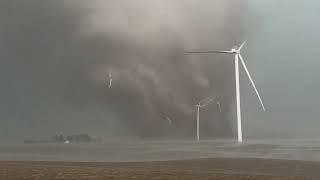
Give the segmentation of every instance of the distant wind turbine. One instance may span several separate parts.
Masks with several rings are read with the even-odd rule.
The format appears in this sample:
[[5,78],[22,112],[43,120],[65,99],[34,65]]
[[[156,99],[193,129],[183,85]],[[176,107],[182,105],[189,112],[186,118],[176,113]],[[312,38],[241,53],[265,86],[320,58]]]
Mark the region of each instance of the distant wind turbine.
[[259,93],[253,81],[245,63],[240,53],[240,52],[246,41],[245,41],[238,47],[233,47],[231,50],[227,51],[199,51],[185,52],[188,53],[218,53],[233,54],[235,57],[235,69],[236,89],[236,96],[237,116],[237,121],[238,141],[241,142],[243,141],[242,132],[241,117],[240,98],[240,93],[239,74],[239,59],[240,59],[246,73],[252,85],[259,100],[263,110],[265,111],[265,108]]
[[200,113],[200,108],[207,106],[208,104],[212,102],[213,99],[209,98],[206,98],[202,100],[198,102],[199,103],[195,105],[197,108],[197,135],[196,137],[198,142],[200,139],[199,133],[199,129]]

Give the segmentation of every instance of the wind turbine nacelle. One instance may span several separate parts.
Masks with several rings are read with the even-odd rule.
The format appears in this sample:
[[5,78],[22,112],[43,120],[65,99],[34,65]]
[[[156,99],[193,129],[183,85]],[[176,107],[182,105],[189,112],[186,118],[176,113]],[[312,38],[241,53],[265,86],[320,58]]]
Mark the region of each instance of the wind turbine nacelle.
[[231,49],[231,51],[236,52],[238,48],[237,46],[233,46]]

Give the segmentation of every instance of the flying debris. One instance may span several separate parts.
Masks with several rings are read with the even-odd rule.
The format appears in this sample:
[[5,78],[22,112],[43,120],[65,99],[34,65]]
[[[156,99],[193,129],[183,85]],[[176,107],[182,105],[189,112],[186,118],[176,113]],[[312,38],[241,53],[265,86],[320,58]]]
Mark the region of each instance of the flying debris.
[[221,105],[220,101],[217,101],[217,105],[220,113],[222,112]]
[[112,84],[112,75],[110,71],[109,73],[109,88],[111,88]]
[[196,138],[198,142],[200,139],[199,132],[200,134],[199,129],[200,113],[200,108],[204,107],[211,103],[211,102],[214,100],[210,98],[206,98],[202,100],[198,102],[199,103],[195,105],[197,109],[197,134]]
[[250,74],[242,57],[240,53],[243,46],[245,45],[246,41],[244,41],[239,47],[235,46],[230,50],[228,51],[197,51],[185,52],[188,53],[219,53],[234,54],[235,58],[235,69],[236,89],[236,95],[237,113],[237,117],[238,141],[241,142],[243,141],[242,133],[241,118],[240,98],[240,93],[239,74],[239,59],[240,59],[242,64],[251,83],[259,100],[263,110],[265,111],[265,108],[259,93],[252,79]]
[[173,121],[167,116],[165,116],[165,119],[169,122],[167,123],[172,124]]

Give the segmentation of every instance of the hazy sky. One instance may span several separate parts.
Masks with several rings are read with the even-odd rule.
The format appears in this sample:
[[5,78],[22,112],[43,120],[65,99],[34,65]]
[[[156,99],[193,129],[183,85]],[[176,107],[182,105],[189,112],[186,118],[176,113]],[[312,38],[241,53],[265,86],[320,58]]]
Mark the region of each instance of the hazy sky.
[[[318,10],[320,6],[320,2],[313,0],[300,1],[298,0],[265,0],[257,1],[252,0],[247,1],[261,18],[261,26],[257,32],[251,37],[246,49],[246,59],[250,60],[248,65],[255,78],[263,96],[267,109],[266,113],[258,113],[256,109],[252,108],[252,104],[257,104],[256,100],[246,88],[242,88],[244,109],[244,125],[246,134],[251,137],[259,136],[264,137],[306,137],[318,138],[320,135],[318,128],[320,124],[318,115],[319,99],[319,72],[318,67],[320,63],[316,57],[319,51],[320,29],[320,24],[317,18],[320,14]],[[248,87],[248,80],[244,80],[241,84]]]
[[[278,1],[260,0],[237,1],[233,0],[197,1],[153,1],[141,0],[137,1],[121,0],[68,1],[34,0],[26,1],[6,0],[0,2],[0,124],[0,139],[50,136],[56,133],[70,134],[83,132],[107,138],[122,136],[135,138],[152,136],[159,137],[171,136],[182,137],[193,136],[195,128],[195,109],[193,105],[202,98],[208,96],[217,98],[222,102],[223,112],[219,113],[214,103],[201,113],[203,135],[213,137],[231,137],[234,132],[234,77],[232,57],[221,55],[211,55],[189,56],[183,53],[186,50],[227,49],[245,39],[249,40],[242,54],[261,94],[268,112],[262,112],[249,81],[242,70],[241,83],[244,137],[260,138],[316,137],[320,136],[317,127],[320,123],[317,118],[318,96],[319,89],[317,71],[318,62],[316,58],[318,34],[320,26],[316,19],[320,3],[314,0],[301,1],[297,0],[282,0]],[[110,71],[113,73],[113,88],[107,89],[105,82]],[[173,127],[169,126],[163,116],[170,116],[174,123]]]

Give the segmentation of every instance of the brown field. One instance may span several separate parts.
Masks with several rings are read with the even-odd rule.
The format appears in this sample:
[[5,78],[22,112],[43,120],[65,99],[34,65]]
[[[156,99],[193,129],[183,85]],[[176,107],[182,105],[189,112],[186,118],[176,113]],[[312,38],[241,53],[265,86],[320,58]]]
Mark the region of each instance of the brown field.
[[190,179],[235,180],[251,180],[255,179],[262,180],[287,180],[291,179],[295,180],[306,179],[320,179],[320,163],[316,162],[293,161],[279,160],[247,159],[223,159],[216,158],[214,159],[205,159],[187,160],[173,161],[151,162],[109,163],[64,162],[0,162],[0,179],[58,179],[135,179],[140,180],[159,179],[179,179],[183,180]]

